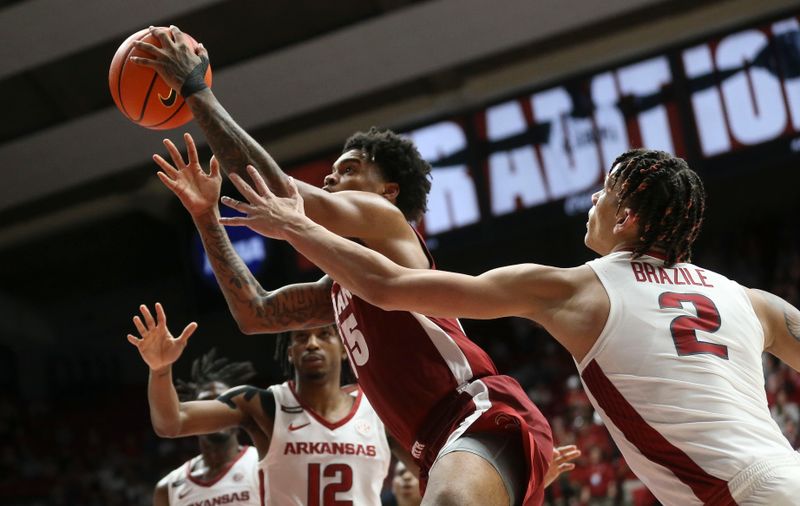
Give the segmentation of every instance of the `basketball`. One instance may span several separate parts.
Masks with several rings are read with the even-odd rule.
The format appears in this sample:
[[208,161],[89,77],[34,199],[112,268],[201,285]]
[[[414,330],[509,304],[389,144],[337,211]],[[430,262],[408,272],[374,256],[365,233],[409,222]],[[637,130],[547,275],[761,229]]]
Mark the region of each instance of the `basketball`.
[[[192,119],[192,113],[177,90],[171,89],[153,69],[136,64],[130,61],[131,56],[149,57],[150,55],[134,47],[133,42],[139,40],[161,47],[159,40],[150,33],[149,29],[143,29],[128,37],[120,46],[113,57],[109,71],[109,85],[111,94],[118,109],[131,121],[141,126],[152,129],[165,130],[179,127]],[[209,87],[213,79],[210,65],[203,78]],[[194,49],[198,44],[192,37],[187,35],[189,45]]]

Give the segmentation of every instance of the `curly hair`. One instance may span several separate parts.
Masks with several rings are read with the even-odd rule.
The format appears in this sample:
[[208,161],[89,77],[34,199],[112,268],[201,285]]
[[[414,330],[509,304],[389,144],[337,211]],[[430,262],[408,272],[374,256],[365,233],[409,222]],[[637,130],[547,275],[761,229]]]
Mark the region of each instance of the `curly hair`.
[[215,382],[219,382],[231,387],[241,385],[256,376],[257,372],[251,362],[231,362],[225,357],[216,358],[216,348],[212,348],[209,352],[194,360],[191,367],[190,380],[188,382],[178,379],[176,383],[176,390],[181,401],[195,400],[202,389]]
[[634,250],[634,258],[646,253],[654,246],[664,249],[666,256],[665,265],[670,266],[677,262],[690,262],[693,244],[700,231],[704,216],[706,194],[701,179],[684,160],[663,151],[640,149],[635,149],[623,153],[613,162],[612,169],[618,165],[618,169],[609,175],[609,187],[617,189],[619,201],[618,208],[628,207],[638,216],[640,231],[639,244]]
[[373,126],[366,132],[358,132],[347,139],[342,152],[346,152],[355,149],[363,151],[369,159],[379,167],[383,176],[387,181],[398,183],[400,189],[396,204],[407,219],[412,221],[420,219],[427,209],[427,196],[431,186],[430,176],[431,168],[430,164],[424,160],[413,143],[390,130],[382,130]]

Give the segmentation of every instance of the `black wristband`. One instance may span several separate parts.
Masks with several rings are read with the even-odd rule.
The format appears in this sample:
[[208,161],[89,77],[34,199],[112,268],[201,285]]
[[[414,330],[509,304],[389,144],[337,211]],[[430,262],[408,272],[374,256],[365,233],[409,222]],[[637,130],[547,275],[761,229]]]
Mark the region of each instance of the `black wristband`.
[[181,95],[185,99],[195,93],[207,88],[208,87],[204,79],[207,69],[209,65],[209,61],[207,57],[203,56],[200,61],[189,74],[186,78],[180,90]]

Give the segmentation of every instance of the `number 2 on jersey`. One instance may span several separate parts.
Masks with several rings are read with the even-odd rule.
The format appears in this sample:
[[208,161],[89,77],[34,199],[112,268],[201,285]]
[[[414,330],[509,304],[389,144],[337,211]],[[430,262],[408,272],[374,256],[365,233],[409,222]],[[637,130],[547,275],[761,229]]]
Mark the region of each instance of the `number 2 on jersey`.
[[703,295],[695,293],[684,293],[664,292],[659,297],[659,304],[662,309],[670,308],[683,309],[682,303],[690,303],[696,308],[697,316],[679,316],[673,319],[670,325],[670,329],[678,355],[710,354],[728,360],[728,346],[698,340],[696,331],[700,330],[710,333],[716,332],[721,327],[721,319],[718,309],[712,300]]
[[340,463],[327,465],[322,472],[322,476],[329,478],[338,477],[340,481],[327,484],[320,495],[321,481],[321,464],[317,463],[310,463],[308,466],[308,506],[353,506],[352,500],[340,500],[335,497],[337,493],[349,491],[352,488],[353,478],[352,468],[347,464]]

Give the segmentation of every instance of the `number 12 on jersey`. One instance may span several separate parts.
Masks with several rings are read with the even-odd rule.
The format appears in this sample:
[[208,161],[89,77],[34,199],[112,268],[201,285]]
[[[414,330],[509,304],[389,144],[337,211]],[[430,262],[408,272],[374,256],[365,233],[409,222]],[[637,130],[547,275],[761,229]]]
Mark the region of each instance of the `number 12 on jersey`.
[[[352,468],[347,464],[340,463],[336,464],[329,464],[322,469],[322,465],[318,463],[310,463],[308,466],[308,487],[307,506],[353,506],[352,500],[340,500],[335,497],[337,493],[350,491],[353,483],[353,475]],[[338,482],[328,483],[321,492],[321,483],[322,477],[329,478],[338,478]]]
[[721,317],[717,308],[713,301],[704,295],[693,293],[685,293],[665,292],[659,295],[659,304],[662,309],[670,308],[683,309],[682,303],[690,303],[696,308],[697,316],[677,316],[670,322],[670,330],[678,355],[710,354],[726,360],[728,359],[728,346],[698,340],[696,331],[700,330],[710,333],[716,332],[721,327]]

